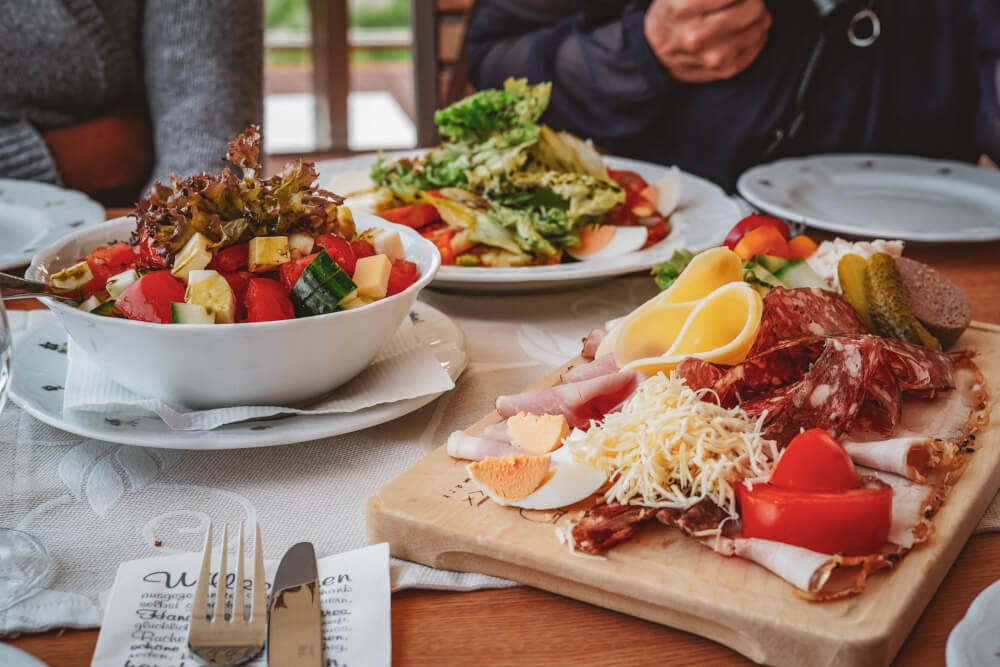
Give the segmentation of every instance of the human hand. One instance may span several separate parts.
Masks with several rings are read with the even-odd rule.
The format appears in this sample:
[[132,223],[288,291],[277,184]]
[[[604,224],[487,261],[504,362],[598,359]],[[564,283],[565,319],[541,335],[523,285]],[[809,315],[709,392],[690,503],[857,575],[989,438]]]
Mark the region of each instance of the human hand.
[[701,83],[730,78],[741,72],[753,62],[764,47],[771,22],[771,16],[762,0],[654,0],[645,15],[644,30],[647,39],[657,57],[676,80],[691,83]]
[[132,187],[138,192],[148,176],[153,156],[151,127],[147,115],[140,113],[124,112],[101,117],[79,124],[47,131],[43,135],[66,187],[93,194]]

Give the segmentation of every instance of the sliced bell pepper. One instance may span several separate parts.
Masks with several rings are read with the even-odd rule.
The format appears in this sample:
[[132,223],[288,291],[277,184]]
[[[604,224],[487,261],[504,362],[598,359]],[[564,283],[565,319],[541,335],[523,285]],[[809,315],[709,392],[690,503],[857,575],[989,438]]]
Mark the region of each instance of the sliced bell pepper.
[[95,249],[85,258],[94,278],[82,288],[85,295],[91,295],[105,290],[108,279],[135,265],[136,257],[132,247],[125,243],[119,242],[108,246],[101,246]]
[[829,492],[842,491],[857,488],[859,480],[854,464],[840,443],[824,429],[814,428],[800,433],[792,439],[773,468],[769,483],[775,486],[806,491]]
[[280,282],[288,294],[294,286],[307,266],[318,256],[319,252],[318,252],[296,259],[294,259],[279,266],[278,273]]
[[403,291],[415,282],[419,278],[419,274],[416,264],[410,261],[403,259],[395,259],[392,263],[389,275],[386,293],[387,297]]
[[754,213],[742,219],[730,230],[724,242],[724,245],[734,251],[739,241],[750,232],[762,226],[770,226],[777,230],[786,241],[790,234],[787,224],[781,219]]
[[248,322],[260,322],[293,319],[295,314],[293,305],[281,284],[277,281],[266,278],[255,277],[250,279],[245,299]]
[[416,229],[441,219],[435,205],[419,202],[392,209],[382,211],[378,213],[379,217],[394,223],[401,224]]
[[789,249],[794,259],[806,259],[818,250],[818,245],[808,236],[801,234],[790,239],[788,242]]
[[357,258],[350,242],[339,236],[334,234],[323,234],[315,238],[315,245],[317,249],[325,249],[330,256],[340,267],[345,272],[350,276],[354,274]]
[[737,495],[740,505],[743,538],[761,538],[791,544],[822,553],[858,556],[876,553],[886,542],[891,524],[892,488],[854,489],[832,493],[811,492],[782,488],[769,484],[754,484],[751,490],[741,483],[737,487]]
[[374,247],[371,243],[362,239],[359,239],[351,242],[351,248],[354,253],[356,260],[365,257],[374,256],[375,252]]
[[750,231],[744,236],[736,244],[733,250],[740,258],[750,262],[755,255],[769,255],[787,259],[791,258],[787,241],[775,227],[768,225],[764,225]]

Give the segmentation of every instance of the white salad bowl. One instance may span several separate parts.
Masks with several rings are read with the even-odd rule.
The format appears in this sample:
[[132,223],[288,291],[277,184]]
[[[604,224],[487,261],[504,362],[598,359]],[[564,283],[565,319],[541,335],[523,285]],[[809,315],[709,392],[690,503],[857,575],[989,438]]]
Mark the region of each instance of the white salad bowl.
[[[268,405],[291,406],[320,396],[349,381],[365,369],[408,314],[419,292],[432,281],[440,265],[440,256],[435,246],[411,229],[360,212],[354,216],[358,231],[377,226],[399,232],[408,259],[418,265],[420,279],[402,292],[353,310],[276,322],[221,324],[156,324],[96,315],[50,299],[43,299],[68,332],[74,344],[74,352],[86,353],[118,383],[141,394],[195,409],[239,405]],[[128,241],[136,223],[132,218],[119,218],[73,234],[35,255],[25,276],[47,283],[50,275],[80,260],[96,247],[117,241]]]

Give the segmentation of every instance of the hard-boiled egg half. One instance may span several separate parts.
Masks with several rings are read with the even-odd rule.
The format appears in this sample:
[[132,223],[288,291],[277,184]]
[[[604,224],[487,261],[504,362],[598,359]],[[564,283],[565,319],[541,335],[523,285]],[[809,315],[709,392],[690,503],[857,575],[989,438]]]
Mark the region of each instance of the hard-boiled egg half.
[[550,473],[536,490],[521,498],[505,499],[496,494],[489,486],[477,479],[472,466],[466,467],[472,480],[480,490],[498,504],[533,510],[551,510],[572,505],[587,498],[600,489],[606,480],[605,474],[594,467],[575,461],[568,447],[563,446],[550,454]]
[[621,256],[641,249],[647,239],[648,233],[646,228],[640,225],[627,226],[603,225],[594,227],[585,227],[580,234],[580,243],[576,248],[567,248],[567,253],[572,257],[578,260],[601,260]]

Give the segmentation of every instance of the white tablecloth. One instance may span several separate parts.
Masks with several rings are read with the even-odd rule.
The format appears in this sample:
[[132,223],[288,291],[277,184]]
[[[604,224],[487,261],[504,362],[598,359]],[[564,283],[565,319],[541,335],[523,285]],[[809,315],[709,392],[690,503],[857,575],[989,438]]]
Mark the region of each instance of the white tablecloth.
[[[451,316],[465,331],[471,363],[453,390],[419,411],[385,425],[325,440],[271,448],[210,452],[142,449],[83,439],[44,425],[11,404],[0,416],[0,525],[25,529],[45,543],[56,561],[56,573],[49,589],[0,616],[0,634],[58,627],[95,627],[101,623],[101,602],[120,562],[178,551],[199,551],[206,522],[262,522],[266,558],[277,558],[296,541],[313,541],[319,556],[364,546],[364,503],[369,494],[442,443],[452,430],[466,427],[491,410],[496,395],[521,390],[579,352],[581,339],[592,327],[622,315],[652,295],[656,288],[647,276],[606,281],[569,292],[514,296],[456,295],[426,291],[420,298]],[[443,572],[396,560],[393,566],[393,588],[415,587],[460,590],[511,584],[495,578]],[[995,500],[978,530],[1000,529],[1000,501]],[[14,326],[26,323],[22,313],[12,313]]]

